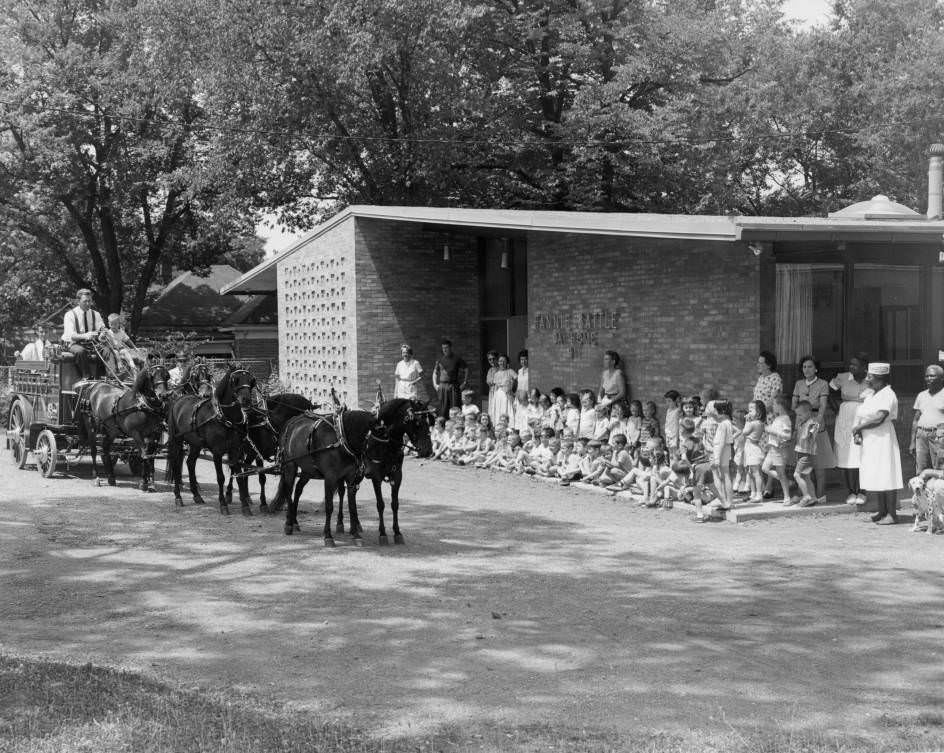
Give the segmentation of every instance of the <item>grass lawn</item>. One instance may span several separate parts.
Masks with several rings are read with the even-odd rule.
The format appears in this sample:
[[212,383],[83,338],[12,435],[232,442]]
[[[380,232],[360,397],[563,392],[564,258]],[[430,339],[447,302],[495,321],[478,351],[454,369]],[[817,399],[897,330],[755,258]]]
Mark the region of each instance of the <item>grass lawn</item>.
[[940,750],[944,745],[944,715],[914,720],[906,724],[887,720],[897,744],[892,748],[833,738],[791,734],[742,736],[735,728],[722,735],[667,736],[649,733],[630,738],[602,733],[544,726],[508,728],[443,728],[434,736],[374,740],[338,723],[324,724],[308,713],[286,711],[258,698],[177,689],[134,674],[85,664],[80,666],[0,655],[0,751],[12,753],[53,753],[81,751],[91,753],[195,753],[199,752],[240,753],[383,753],[451,751],[512,751],[526,753],[549,751],[692,753],[698,751],[784,753],[816,751]]

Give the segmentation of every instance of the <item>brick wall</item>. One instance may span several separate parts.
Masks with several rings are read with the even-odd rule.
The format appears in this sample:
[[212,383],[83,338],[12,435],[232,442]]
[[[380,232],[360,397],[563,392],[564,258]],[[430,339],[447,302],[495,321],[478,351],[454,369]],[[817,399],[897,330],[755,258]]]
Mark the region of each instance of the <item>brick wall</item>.
[[[476,380],[482,356],[480,352],[478,269],[476,238],[448,234],[428,229],[417,223],[403,223],[357,218],[355,231],[356,255],[358,365],[357,375],[358,394],[362,402],[373,400],[376,390],[376,380],[381,379],[384,392],[390,397],[394,388],[393,374],[402,343],[409,343],[425,371],[425,385],[429,395],[433,395],[430,374],[440,352],[440,339],[445,336],[453,341],[455,352],[471,365],[471,378]],[[451,250],[451,261],[443,261],[443,246],[448,243]]]
[[358,403],[356,317],[354,266],[353,219],[348,219],[312,239],[278,266],[279,370],[282,381],[293,391],[299,392],[315,402],[325,403],[329,401],[331,387],[335,388],[342,400],[352,406]]
[[[631,239],[572,234],[529,233],[528,242],[529,349],[531,356],[532,383],[545,391],[557,385],[569,390],[585,387],[598,388],[604,350],[614,349],[622,356],[632,398],[653,399],[661,406],[662,395],[672,387],[687,395],[700,390],[705,384],[714,384],[726,395],[740,401],[749,399],[754,379],[761,324],[760,262],[744,245],[691,240]],[[553,314],[558,318],[545,320],[539,316]]]

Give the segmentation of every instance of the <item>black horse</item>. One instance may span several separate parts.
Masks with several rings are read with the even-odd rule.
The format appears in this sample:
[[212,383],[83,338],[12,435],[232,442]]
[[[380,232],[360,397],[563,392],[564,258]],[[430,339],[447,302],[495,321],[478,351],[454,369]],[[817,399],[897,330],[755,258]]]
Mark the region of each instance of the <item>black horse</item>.
[[242,513],[251,516],[246,478],[238,476],[242,461],[242,445],[248,430],[248,415],[256,382],[255,378],[248,370],[230,365],[215,386],[211,397],[203,398],[196,395],[184,395],[172,401],[169,407],[167,419],[168,437],[168,473],[173,480],[176,506],[183,506],[180,490],[182,482],[183,447],[185,441],[189,447],[187,461],[190,488],[195,504],[204,504],[195,475],[196,460],[204,447],[212,454],[218,484],[220,513],[230,514],[225,496],[222,460],[225,454],[232,474],[237,474]]
[[98,433],[102,434],[102,459],[110,486],[116,485],[111,447],[115,439],[121,436],[129,437],[134,441],[141,458],[141,491],[150,491],[153,478],[153,458],[164,427],[165,398],[169,376],[167,369],[160,365],[154,365],[140,370],[130,388],[103,381],[80,383],[77,401],[82,418],[81,425],[87,440],[92,458],[93,478],[97,478],[96,439]]
[[194,395],[205,398],[211,396],[214,388],[212,371],[209,365],[204,361],[196,361],[187,365],[181,375],[181,380],[172,390],[174,396],[185,395]]
[[[289,419],[311,410],[315,407],[306,397],[297,393],[278,393],[262,398],[260,405],[255,405],[249,410],[247,433],[243,446],[244,464],[248,473],[248,466],[254,463],[258,469],[257,475],[260,488],[260,511],[269,512],[265,491],[265,479],[266,473],[261,470],[265,464],[278,461],[279,435]],[[232,499],[233,475],[231,475],[227,484],[226,495],[227,503]]]
[[[403,544],[404,540],[399,528],[398,518],[399,502],[398,496],[403,477],[404,443],[407,438],[421,459],[432,455],[432,444],[430,434],[430,420],[433,414],[426,405],[418,401],[401,398],[397,398],[381,404],[378,410],[378,417],[386,429],[386,437],[370,435],[365,456],[365,476],[371,480],[374,489],[379,520],[379,544],[384,545],[389,544],[383,519],[385,506],[382,490],[382,482],[387,481],[391,487],[391,506],[395,544]],[[343,532],[343,489],[339,489],[339,506],[337,532]],[[360,527],[355,507],[351,515],[351,529]],[[304,478],[298,482],[304,486]]]
[[304,414],[289,419],[281,434],[279,444],[282,461],[282,474],[276,499],[272,506],[277,509],[282,500],[288,500],[284,528],[286,536],[299,529],[297,518],[297,508],[303,482],[294,490],[296,476],[300,471],[303,477],[324,479],[325,524],[323,533],[325,545],[334,547],[335,543],[331,533],[334,494],[342,485],[346,486],[352,517],[352,534],[356,543],[361,543],[356,516],[356,491],[364,471],[364,455],[371,437],[384,435],[385,431],[373,413],[357,410],[344,410],[334,414]]

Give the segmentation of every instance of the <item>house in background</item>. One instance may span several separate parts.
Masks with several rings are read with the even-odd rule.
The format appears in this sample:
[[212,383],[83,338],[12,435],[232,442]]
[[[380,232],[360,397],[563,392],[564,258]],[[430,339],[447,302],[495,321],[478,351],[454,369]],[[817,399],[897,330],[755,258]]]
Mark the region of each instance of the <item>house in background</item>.
[[212,265],[207,276],[200,276],[192,272],[182,272],[168,284],[153,303],[144,309],[137,339],[161,340],[169,332],[195,333],[194,354],[206,357],[270,362],[274,368],[278,355],[276,295],[220,295],[220,288],[240,278],[242,272],[229,265]]

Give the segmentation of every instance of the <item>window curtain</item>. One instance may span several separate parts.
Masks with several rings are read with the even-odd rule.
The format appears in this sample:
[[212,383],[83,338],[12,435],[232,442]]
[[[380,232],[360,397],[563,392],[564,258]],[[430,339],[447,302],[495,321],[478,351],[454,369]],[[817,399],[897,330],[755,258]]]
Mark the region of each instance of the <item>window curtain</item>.
[[811,264],[778,264],[776,268],[776,325],[775,344],[778,361],[782,363],[796,363],[800,357],[811,352],[812,346],[813,303],[812,272]]

